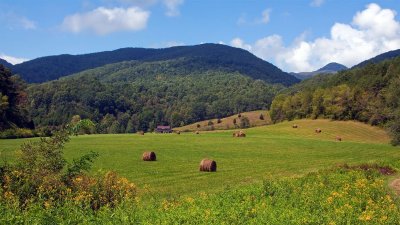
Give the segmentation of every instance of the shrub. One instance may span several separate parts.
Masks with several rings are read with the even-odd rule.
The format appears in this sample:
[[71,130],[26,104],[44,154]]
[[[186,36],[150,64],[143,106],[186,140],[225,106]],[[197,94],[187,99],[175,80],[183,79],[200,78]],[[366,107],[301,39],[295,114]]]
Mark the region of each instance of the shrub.
[[0,133],[0,139],[8,139],[23,138],[27,138],[36,137],[40,135],[40,133],[33,130],[22,128],[14,128],[12,129],[7,129],[1,132]]
[[242,118],[241,116],[240,123],[240,128],[246,128],[250,127],[250,122],[248,118],[244,116]]
[[212,126],[214,124],[211,119],[210,121],[209,119],[208,124],[208,126]]
[[259,118],[260,120],[264,120],[264,118],[263,114],[260,114]]
[[92,162],[99,154],[92,152],[87,154],[69,164],[63,157],[63,148],[65,143],[69,141],[69,136],[78,132],[93,123],[87,120],[81,120],[74,126],[67,126],[67,128],[56,132],[49,138],[42,138],[37,142],[30,142],[26,143],[21,146],[21,153],[15,165],[5,165],[0,168],[0,204],[4,204],[22,209],[26,209],[35,204],[42,204],[46,208],[56,205],[62,205],[71,202],[86,207],[90,206],[94,211],[105,205],[112,207],[119,203],[125,198],[129,199],[134,197],[136,193],[136,189],[135,185],[129,182],[124,178],[119,178],[115,172],[108,172],[104,176],[92,177],[85,174],[91,167]]

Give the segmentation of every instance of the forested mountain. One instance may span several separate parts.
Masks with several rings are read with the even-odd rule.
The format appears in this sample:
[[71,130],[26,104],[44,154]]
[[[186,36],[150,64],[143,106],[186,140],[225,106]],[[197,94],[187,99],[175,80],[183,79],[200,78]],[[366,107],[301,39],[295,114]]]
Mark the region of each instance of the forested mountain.
[[33,124],[29,118],[28,111],[26,110],[27,96],[24,90],[25,88],[25,83],[20,79],[16,76],[12,76],[11,72],[6,68],[0,64],[0,131],[10,128],[19,127],[24,127],[33,128]]
[[0,64],[7,68],[11,68],[10,69],[14,66],[13,65],[5,60],[0,58]]
[[400,144],[400,57],[374,64],[368,64],[363,67],[357,67],[349,70],[338,72],[337,74],[324,76],[320,75],[304,81],[290,88],[275,98],[271,106],[271,117],[274,121],[291,120],[297,118],[329,118],[337,120],[356,120],[368,123],[374,125],[385,126],[390,130],[393,136],[393,144]]
[[347,67],[341,64],[333,62],[334,63],[330,63],[321,68],[317,70],[312,72],[308,72],[292,73],[291,74],[298,78],[302,80],[307,79],[316,75],[321,74],[332,74],[337,72],[343,70],[347,69]]
[[333,63],[330,63],[326,65],[315,72],[337,72],[342,70],[346,70],[347,68],[347,67],[341,64],[335,62],[331,62]]
[[243,75],[248,76],[254,79],[260,79],[270,83],[280,83],[286,85],[290,85],[298,82],[298,79],[282,71],[273,65],[257,57],[245,50],[224,45],[216,44],[204,44],[192,46],[183,46],[160,49],[130,48],[126,48],[110,51],[80,55],[63,55],[43,57],[28,61],[14,66],[13,70],[29,83],[39,83],[57,79],[64,76],[105,65],[118,62],[135,60],[139,62],[150,62],[170,60],[184,58],[193,66],[204,71],[215,69],[226,72],[238,72]]
[[31,114],[37,126],[57,126],[68,122],[73,115],[79,115],[83,118],[89,118],[97,123],[97,132],[104,133],[119,133],[151,130],[157,125],[167,124],[174,127],[212,118],[224,117],[236,113],[269,107],[273,97],[284,86],[280,85],[272,85],[260,80],[255,80],[238,72],[229,73],[222,69],[206,69],[188,57],[173,60],[146,62],[133,61],[111,64],[74,75],[65,77],[59,80],[33,85],[28,88]]
[[400,55],[400,49],[396,50],[395,50],[384,53],[370,59],[364,61],[354,66],[353,68],[360,67],[362,67],[371,63],[378,63],[388,59],[393,59],[391,58],[399,57]]

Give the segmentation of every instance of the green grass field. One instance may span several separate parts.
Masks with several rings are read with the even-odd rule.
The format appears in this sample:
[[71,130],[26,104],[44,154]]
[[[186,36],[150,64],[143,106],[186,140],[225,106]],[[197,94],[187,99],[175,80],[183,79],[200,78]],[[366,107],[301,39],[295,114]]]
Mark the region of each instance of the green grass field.
[[[355,122],[336,122],[325,120],[298,120],[300,121],[285,122],[274,125],[253,128],[245,130],[247,137],[243,138],[232,138],[232,131],[203,132],[198,135],[192,133],[172,134],[146,134],[142,136],[135,134],[101,135],[84,135],[72,138],[65,148],[65,154],[68,159],[76,158],[92,150],[100,154],[94,165],[93,172],[113,170],[137,184],[140,194],[168,197],[176,197],[184,195],[193,195],[199,192],[213,193],[218,192],[228,187],[236,187],[253,183],[261,183],[265,176],[285,177],[302,175],[308,172],[331,167],[337,164],[346,163],[350,164],[381,161],[388,161],[400,158],[399,148],[393,147],[388,144],[390,139],[384,131],[378,128]],[[34,139],[0,140],[0,159],[12,161],[20,145],[25,141],[33,141]],[[203,173],[198,171],[200,161],[204,158],[210,158],[217,161],[217,173]],[[141,160],[142,152],[151,150],[157,153],[157,162],[145,162]],[[315,128],[322,128],[322,134],[315,134]],[[335,141],[335,136],[341,136],[344,140],[340,142]],[[295,122],[300,127],[296,129],[291,127]]]

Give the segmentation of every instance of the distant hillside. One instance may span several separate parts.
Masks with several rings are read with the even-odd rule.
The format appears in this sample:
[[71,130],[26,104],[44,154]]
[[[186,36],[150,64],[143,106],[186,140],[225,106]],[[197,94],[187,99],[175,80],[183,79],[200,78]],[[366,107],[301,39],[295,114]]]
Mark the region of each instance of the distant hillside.
[[399,57],[400,55],[400,49],[396,50],[395,50],[384,53],[370,59],[364,61],[354,66],[353,67],[353,68],[357,68],[362,67],[371,63],[378,63],[388,59],[393,59],[391,58]]
[[295,85],[284,91],[284,93],[276,96],[271,106],[270,114],[273,121],[292,120],[298,118],[327,118],[335,120],[355,120],[388,128],[392,135],[393,140],[392,144],[400,144],[400,88],[400,57],[386,60],[381,62],[368,64],[362,67],[357,67],[330,75],[319,75]]
[[7,68],[11,69],[13,66],[13,65],[5,60],[0,58],[0,64],[1,64]]
[[203,45],[173,47],[162,49],[126,48],[110,51],[80,55],[63,55],[43,57],[28,61],[14,66],[14,72],[20,74],[23,79],[30,83],[39,83],[52,80],[75,73],[113,63],[135,60],[139,62],[149,62],[171,60],[180,58],[184,58],[193,66],[203,71],[219,69],[228,72],[237,72],[255,79],[260,79],[270,83],[280,83],[286,85],[290,85],[298,82],[298,79],[282,71],[273,65],[257,57],[245,50],[224,45],[216,44],[202,44]]
[[302,80],[312,77],[318,74],[333,74],[339,71],[348,69],[347,68],[347,67],[341,64],[333,62],[334,63],[330,63],[321,68],[317,70],[312,72],[308,72],[292,73],[291,74],[298,78]]
[[28,88],[30,108],[35,124],[39,127],[48,126],[60,126],[70,121],[73,115],[79,115],[83,118],[88,118],[97,123],[96,132],[103,133],[120,133],[152,130],[156,125],[169,125],[176,127],[214,118],[221,118],[241,112],[269,108],[273,98],[283,87],[282,85],[272,85],[260,80],[255,80],[236,72],[232,73],[217,69],[205,71],[190,59],[182,58],[173,60],[150,62],[141,62],[133,61],[111,64],[45,83],[32,85]]
[[[215,118],[210,120],[200,121],[193,124],[187,125],[182,127],[174,128],[174,130],[185,131],[201,131],[218,130],[237,129],[244,128],[241,125],[241,119],[247,118],[249,123],[248,122],[249,127],[261,126],[266,125],[272,124],[269,114],[267,110],[257,110],[259,111],[244,112],[239,114],[236,114],[228,117],[217,119],[219,118]],[[259,118],[262,114],[262,119]],[[236,123],[233,122],[236,121]]]

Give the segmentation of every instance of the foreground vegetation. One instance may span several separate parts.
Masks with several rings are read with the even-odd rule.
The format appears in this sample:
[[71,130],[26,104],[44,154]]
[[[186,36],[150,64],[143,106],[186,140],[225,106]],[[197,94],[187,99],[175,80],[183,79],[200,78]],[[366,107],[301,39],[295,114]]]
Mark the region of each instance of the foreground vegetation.
[[[232,131],[202,132],[198,135],[191,133],[174,134],[116,135],[86,135],[73,137],[64,150],[67,162],[79,157],[64,170],[56,170],[60,175],[69,174],[73,177],[67,189],[61,189],[62,198],[54,198],[59,183],[51,179],[43,179],[45,188],[38,186],[36,197],[24,204],[15,199],[22,191],[7,189],[7,180],[3,180],[0,196],[0,224],[41,224],[45,223],[70,224],[126,224],[133,223],[156,224],[308,224],[358,224],[362,223],[383,224],[396,224],[400,222],[399,202],[386,183],[400,167],[400,154],[397,148],[387,144],[390,139],[382,129],[355,122],[338,122],[326,120],[300,120],[244,130],[248,136],[244,138],[232,138]],[[14,151],[22,139],[0,141],[1,157],[13,165],[16,159]],[[198,168],[200,160],[207,157],[217,160],[218,168],[216,173],[199,173]],[[89,154],[93,149],[101,155],[96,159],[90,174],[78,169],[80,176],[73,173],[78,168],[85,169],[85,155]],[[140,156],[144,150],[154,150],[157,154],[157,162],[142,162]],[[24,175],[11,170],[10,180],[17,180]],[[96,200],[107,200],[99,207],[93,207]],[[333,139],[340,134],[344,141],[338,142]],[[313,131],[317,126],[323,133],[317,134]],[[38,162],[34,162],[40,172],[41,157]],[[294,122],[299,128],[291,128]],[[116,173],[128,180],[115,175]]]
[[59,224],[131,224],[135,223],[152,224],[311,224],[398,224],[400,220],[400,210],[399,203],[386,187],[385,182],[386,178],[375,169],[364,170],[357,168],[342,167],[309,174],[300,178],[276,178],[270,177],[265,180],[263,185],[252,185],[237,189],[229,189],[215,195],[204,193],[190,197],[173,198],[149,202],[140,198],[125,201],[114,208],[104,207],[98,211],[94,211],[89,208],[81,208],[72,202],[57,206],[47,207],[36,204],[22,211],[12,206],[3,198],[0,202],[0,224],[21,224],[25,223],[40,224],[54,223]]

